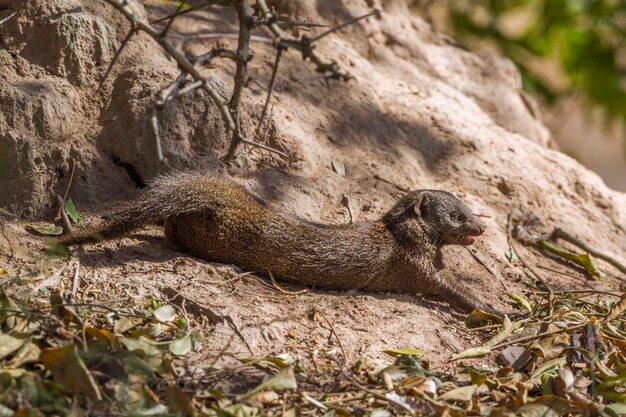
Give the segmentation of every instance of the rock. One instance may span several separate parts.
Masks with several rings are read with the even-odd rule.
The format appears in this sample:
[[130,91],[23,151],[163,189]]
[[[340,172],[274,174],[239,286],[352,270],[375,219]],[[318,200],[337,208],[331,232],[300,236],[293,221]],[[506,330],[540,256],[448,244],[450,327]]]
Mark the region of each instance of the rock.
[[532,355],[528,350],[523,347],[519,346],[510,346],[503,349],[498,356],[498,359],[503,366],[511,367],[516,371],[518,371],[526,366],[530,362]]

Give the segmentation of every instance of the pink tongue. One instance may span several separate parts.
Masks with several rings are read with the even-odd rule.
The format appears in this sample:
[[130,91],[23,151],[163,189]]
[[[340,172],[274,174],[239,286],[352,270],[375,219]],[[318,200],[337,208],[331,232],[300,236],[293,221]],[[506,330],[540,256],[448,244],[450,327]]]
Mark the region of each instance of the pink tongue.
[[463,236],[463,243],[467,245],[473,244],[475,240],[474,237],[469,236],[465,236],[464,238]]

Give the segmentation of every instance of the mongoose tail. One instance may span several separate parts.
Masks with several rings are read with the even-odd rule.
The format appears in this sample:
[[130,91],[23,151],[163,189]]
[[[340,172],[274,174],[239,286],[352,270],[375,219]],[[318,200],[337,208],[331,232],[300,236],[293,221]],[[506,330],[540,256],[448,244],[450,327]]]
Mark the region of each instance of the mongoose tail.
[[[94,229],[75,232],[60,238],[59,242],[65,245],[77,245],[107,240],[127,235],[131,232],[146,225],[155,223],[163,220],[170,216],[216,209],[233,207],[233,202],[240,201],[250,201],[251,195],[243,189],[218,177],[200,177],[195,173],[186,171],[178,173],[161,176],[152,181],[148,189],[129,207],[119,211],[110,216],[110,220],[103,225]],[[259,199],[253,199],[260,203]]]

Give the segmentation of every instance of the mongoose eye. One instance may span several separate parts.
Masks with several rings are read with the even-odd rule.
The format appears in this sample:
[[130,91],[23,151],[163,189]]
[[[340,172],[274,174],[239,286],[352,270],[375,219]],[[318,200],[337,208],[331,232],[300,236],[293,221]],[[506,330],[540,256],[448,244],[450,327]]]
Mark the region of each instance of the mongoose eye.
[[456,213],[451,213],[451,215],[450,216],[452,221],[457,222],[461,222],[462,219],[460,214]]

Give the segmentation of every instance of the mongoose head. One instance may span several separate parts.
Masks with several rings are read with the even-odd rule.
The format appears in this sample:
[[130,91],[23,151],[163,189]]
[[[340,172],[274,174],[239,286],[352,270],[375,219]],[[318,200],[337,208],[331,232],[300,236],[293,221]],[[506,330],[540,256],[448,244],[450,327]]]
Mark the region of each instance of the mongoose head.
[[465,204],[449,192],[437,190],[419,190],[405,197],[411,200],[413,213],[422,228],[434,243],[445,245],[451,244],[468,245],[474,243],[474,237],[484,234],[486,226],[476,218]]

